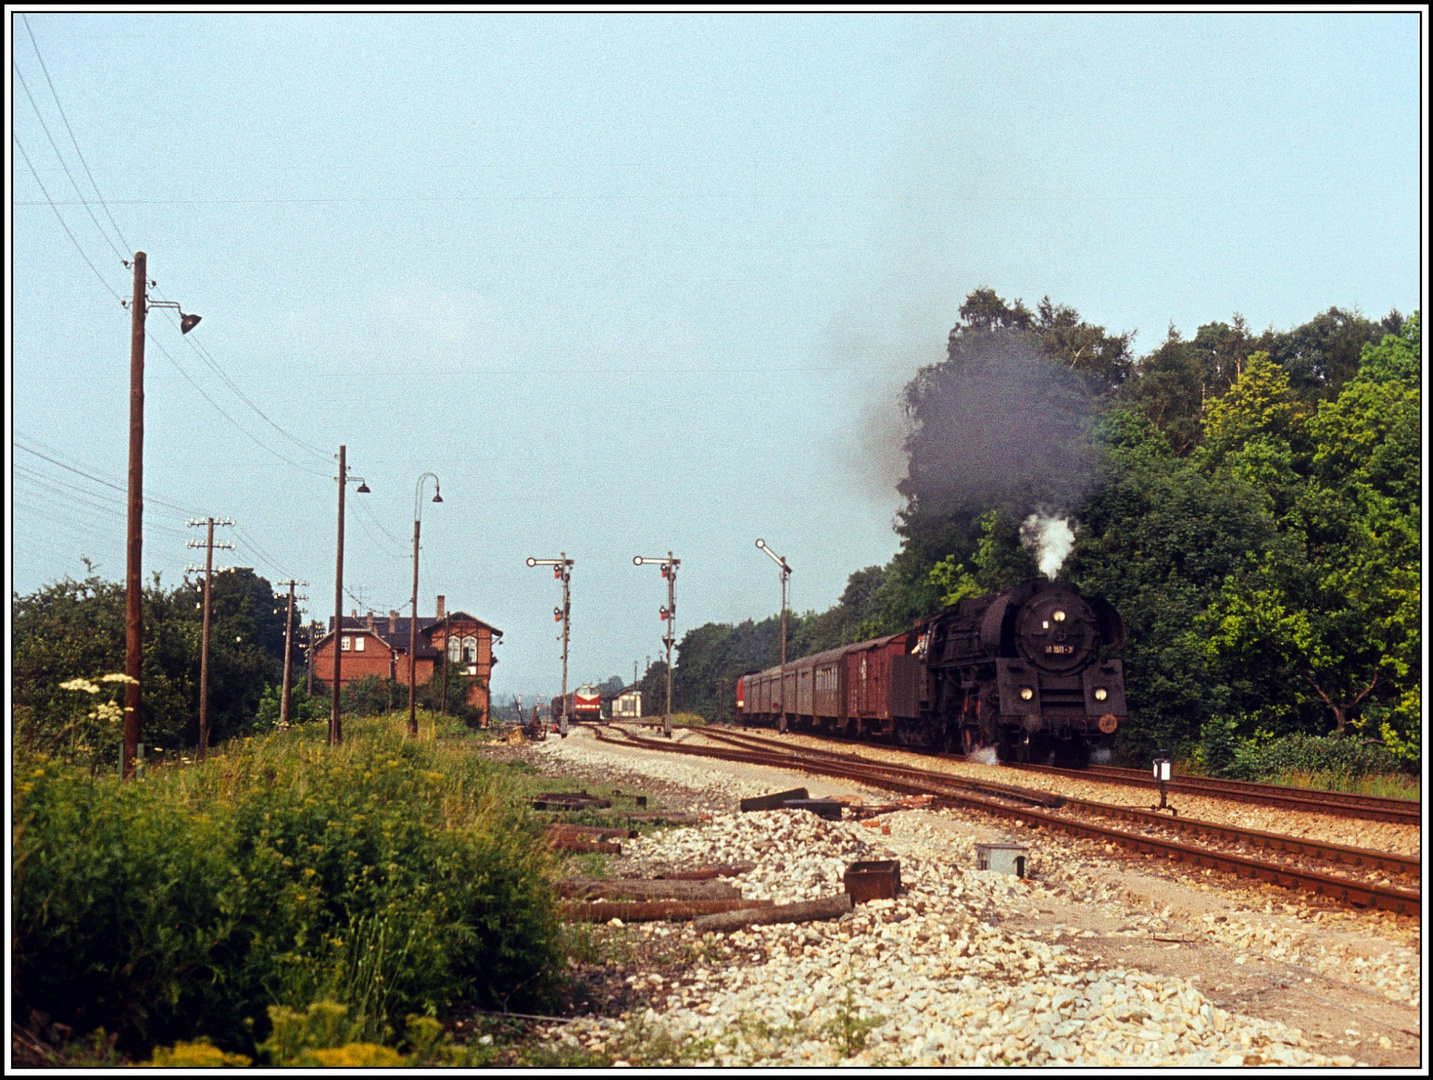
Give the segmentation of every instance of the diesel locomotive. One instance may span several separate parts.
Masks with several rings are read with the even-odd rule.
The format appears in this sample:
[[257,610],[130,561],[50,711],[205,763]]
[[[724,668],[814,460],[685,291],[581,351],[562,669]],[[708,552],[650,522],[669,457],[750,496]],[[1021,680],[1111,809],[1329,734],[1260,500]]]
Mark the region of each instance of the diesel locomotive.
[[561,697],[554,697],[551,702],[551,712],[556,724],[566,712],[569,723],[601,721],[600,689],[590,685],[584,685],[568,693],[565,699]]
[[933,750],[970,754],[993,753],[1001,759],[1084,767],[1095,749],[1108,746],[1127,714],[1121,661],[1105,655],[1124,644],[1125,629],[1117,610],[1101,597],[1085,597],[1072,585],[1036,579],[1002,592],[965,600],[894,635],[842,647],[788,662],[783,683],[781,667],[743,675],[737,685],[737,717],[742,723],[833,732]]

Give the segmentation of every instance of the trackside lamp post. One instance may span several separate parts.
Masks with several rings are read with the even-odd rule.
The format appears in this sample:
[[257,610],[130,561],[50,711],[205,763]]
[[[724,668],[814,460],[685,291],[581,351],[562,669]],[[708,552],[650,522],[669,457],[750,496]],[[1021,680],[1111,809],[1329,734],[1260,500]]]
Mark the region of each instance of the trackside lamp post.
[[660,618],[666,625],[666,633],[663,639],[666,646],[667,683],[666,694],[666,706],[663,718],[663,732],[666,738],[672,738],[671,722],[673,674],[672,665],[672,649],[674,641],[675,595],[675,579],[681,560],[675,558],[670,550],[666,558],[645,558],[641,556],[634,556],[634,565],[655,564],[660,565],[662,576],[668,580],[668,604],[660,610]]
[[430,477],[434,479],[435,487],[434,503],[442,503],[438,476],[430,472],[425,472],[418,479],[415,489],[415,509],[413,543],[413,571],[412,616],[410,620],[409,659],[409,717],[408,730],[410,738],[418,735],[416,715],[416,678],[415,673],[418,581],[419,577],[419,542],[422,504],[421,497],[424,481]]
[[780,713],[778,721],[778,732],[785,733],[787,729],[787,720],[784,704],[787,638],[787,595],[788,583],[792,570],[783,557],[774,553],[762,539],[756,539],[756,546],[776,562],[779,568],[782,591],[781,630],[781,674],[780,678],[781,694],[779,699]]
[[574,560],[568,559],[562,551],[559,559],[537,559],[530,556],[526,561],[527,567],[552,566],[554,570],[554,577],[561,580],[563,588],[563,599],[561,607],[554,609],[554,619],[562,624],[562,683],[561,694],[562,710],[559,721],[559,733],[564,739],[568,733],[567,691],[570,614],[570,578]]
[[1158,782],[1160,791],[1160,804],[1152,809],[1158,810],[1168,809],[1172,815],[1177,816],[1177,810],[1167,805],[1167,785],[1172,779],[1172,763],[1168,757],[1168,751],[1161,748],[1153,762],[1153,778]]
[[362,477],[350,477],[346,463],[346,446],[341,445],[338,456],[339,472],[336,478],[338,486],[337,552],[336,563],[334,636],[333,647],[333,675],[331,693],[331,711],[328,736],[329,746],[339,745],[342,739],[340,710],[343,576],[345,510],[345,492],[347,482],[351,479],[358,482],[357,493],[367,493],[371,491]]

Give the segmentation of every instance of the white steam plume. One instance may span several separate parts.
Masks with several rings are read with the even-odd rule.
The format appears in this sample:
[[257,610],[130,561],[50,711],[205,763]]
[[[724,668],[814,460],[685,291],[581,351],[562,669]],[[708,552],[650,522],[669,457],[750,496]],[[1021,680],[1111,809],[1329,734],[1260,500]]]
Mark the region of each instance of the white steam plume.
[[1030,515],[1021,526],[1020,533],[1023,544],[1035,553],[1039,570],[1053,582],[1071,550],[1075,539],[1069,519],[1051,516],[1041,512]]

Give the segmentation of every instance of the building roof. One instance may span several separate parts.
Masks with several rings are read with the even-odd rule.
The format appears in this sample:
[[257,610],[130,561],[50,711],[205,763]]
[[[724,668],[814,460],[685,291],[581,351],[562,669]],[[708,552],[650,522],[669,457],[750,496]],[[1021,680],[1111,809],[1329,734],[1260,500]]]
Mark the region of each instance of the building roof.
[[[392,619],[387,615],[374,613],[370,616],[342,616],[342,631],[346,633],[368,633],[377,638],[394,651],[407,655],[411,618],[402,615]],[[420,616],[417,621],[417,639],[414,658],[435,658],[439,653],[430,640],[432,632],[444,623],[444,619]],[[502,636],[502,631],[461,611],[447,613],[446,622],[450,624],[460,619],[469,620],[489,629],[496,636]],[[329,631],[315,646],[323,645],[333,634],[333,617],[329,616]],[[390,633],[390,620],[394,628]]]

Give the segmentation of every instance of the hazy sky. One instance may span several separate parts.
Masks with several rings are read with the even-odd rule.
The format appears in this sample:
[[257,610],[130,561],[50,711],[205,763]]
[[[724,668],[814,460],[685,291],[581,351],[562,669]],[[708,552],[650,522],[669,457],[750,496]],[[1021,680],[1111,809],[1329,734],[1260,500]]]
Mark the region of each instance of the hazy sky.
[[891,558],[900,442],[896,393],[920,365],[939,360],[962,297],[978,286],[1034,304],[1043,294],[1151,350],[1167,332],[1243,314],[1254,328],[1288,328],[1335,304],[1374,316],[1421,307],[1422,25],[1415,14],[91,14],[34,12],[5,27],[12,59],[10,392],[13,590],[25,593],[96,563],[102,577],[123,581],[129,354],[129,254],[143,249],[161,297],[204,317],[186,338],[171,311],[152,311],[147,345],[144,569],[172,586],[203,553],[185,549],[190,515],[234,517],[237,550],[215,560],[306,581],[311,615],[332,615],[338,445],[373,493],[349,494],[344,609],[408,610],[415,481],[435,471],[445,502],[423,502],[420,615],[432,615],[435,594],[504,630],[494,692],[556,690],[559,584],[525,557],[574,557],[571,682],[604,679],[660,652],[665,582],[633,554],[679,556],[677,635],[705,622],[763,618],[779,608],[777,569],[753,544],[761,536],[793,565],[792,606],[820,610],[836,601],[850,572]]

